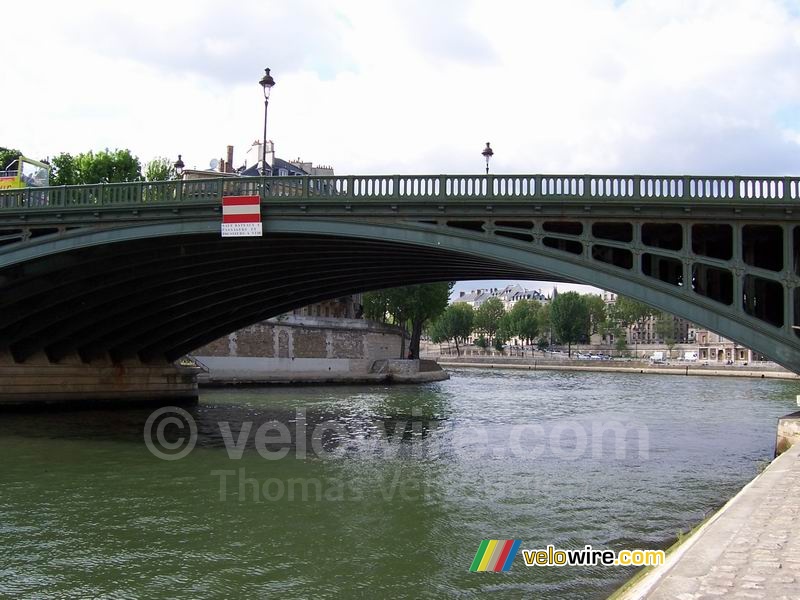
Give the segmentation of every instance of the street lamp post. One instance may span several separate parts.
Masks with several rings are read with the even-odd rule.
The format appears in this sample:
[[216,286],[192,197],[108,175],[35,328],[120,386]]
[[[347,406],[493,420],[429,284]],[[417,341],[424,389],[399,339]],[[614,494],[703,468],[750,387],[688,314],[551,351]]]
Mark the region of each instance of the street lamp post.
[[179,179],[183,177],[182,176],[183,170],[185,166],[184,162],[183,162],[180,154],[178,155],[178,159],[173,165],[177,176]]
[[259,82],[263,89],[265,101],[264,116],[263,141],[262,152],[262,163],[261,168],[262,176],[266,175],[266,154],[267,132],[267,124],[268,102],[271,89],[276,83],[270,74],[270,68],[265,68],[265,74]]
[[493,151],[490,146],[490,142],[487,142],[486,145],[481,154],[485,157],[486,167],[486,173],[488,176],[489,170],[489,160],[493,155]]

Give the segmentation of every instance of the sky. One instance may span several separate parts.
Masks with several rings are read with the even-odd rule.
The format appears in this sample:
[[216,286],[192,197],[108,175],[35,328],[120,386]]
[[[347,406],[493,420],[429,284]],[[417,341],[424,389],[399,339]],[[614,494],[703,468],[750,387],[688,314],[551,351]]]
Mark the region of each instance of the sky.
[[4,85],[0,100],[0,146],[19,148],[37,160],[63,152],[128,148],[144,162],[160,156],[175,160],[180,152],[187,167],[206,168],[211,159],[224,157],[226,144],[235,146],[234,165],[244,164],[246,150],[262,136],[264,103],[259,81],[268,66],[276,81],[269,102],[268,133],[280,157],[334,166],[336,174],[477,173],[485,168],[481,151],[488,140],[495,152],[490,165],[493,173],[798,174],[800,163],[800,0],[483,0],[414,0],[172,1],[102,2],[41,0],[32,14],[18,3],[7,3],[19,16],[0,38]]

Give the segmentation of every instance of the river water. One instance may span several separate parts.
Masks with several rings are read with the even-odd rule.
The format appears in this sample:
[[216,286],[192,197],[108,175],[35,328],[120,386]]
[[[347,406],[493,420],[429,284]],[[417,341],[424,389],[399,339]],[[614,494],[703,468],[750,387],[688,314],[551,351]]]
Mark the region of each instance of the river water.
[[[663,548],[734,494],[772,457],[777,418],[794,410],[798,384],[771,380],[596,373],[455,370],[450,381],[418,387],[319,387],[205,390],[199,405],[187,410],[198,431],[194,438],[186,421],[170,422],[168,413],[149,420],[152,408],[0,415],[0,541],[0,597],[92,597],[469,598],[491,593],[503,598],[605,598],[633,573],[620,567],[526,567],[519,556],[508,573],[469,573],[469,568],[481,539],[520,539],[525,548]],[[196,445],[182,458],[171,460],[193,440]]]

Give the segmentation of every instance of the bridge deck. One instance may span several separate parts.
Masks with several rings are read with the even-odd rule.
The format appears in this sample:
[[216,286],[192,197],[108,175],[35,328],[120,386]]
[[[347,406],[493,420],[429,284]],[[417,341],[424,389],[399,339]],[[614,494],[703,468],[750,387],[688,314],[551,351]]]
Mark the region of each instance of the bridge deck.
[[[316,301],[372,289],[432,281],[475,279],[527,279],[586,283],[625,295],[707,327],[800,373],[800,177],[601,175],[355,175],[340,177],[241,177],[1,190],[0,199],[0,348],[21,362],[41,351],[56,362],[76,350],[86,360],[109,353],[112,359],[174,357],[243,326]],[[222,196],[260,195],[264,236],[259,238],[220,238]]]
[[65,209],[98,206],[146,206],[156,204],[217,202],[224,195],[259,195],[265,199],[304,199],[314,203],[335,200],[362,201],[380,199],[392,199],[401,202],[425,200],[470,201],[563,201],[680,202],[693,201],[753,204],[782,202],[791,203],[800,200],[800,177],[685,176],[635,175],[420,175],[365,176],[354,175],[333,177],[275,177],[261,178],[225,177],[203,180],[181,180],[157,182],[140,182],[0,190],[0,210],[51,208]]

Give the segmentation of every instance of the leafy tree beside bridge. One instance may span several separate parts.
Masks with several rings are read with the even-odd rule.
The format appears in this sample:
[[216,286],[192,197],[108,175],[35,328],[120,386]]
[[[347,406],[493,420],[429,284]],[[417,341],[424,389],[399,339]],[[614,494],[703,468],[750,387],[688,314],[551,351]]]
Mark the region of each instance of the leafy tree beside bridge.
[[176,178],[176,173],[173,162],[169,159],[164,157],[156,157],[147,163],[145,167],[144,175],[145,181],[164,181]]
[[68,153],[62,153],[54,157],[52,161],[53,172],[51,179],[53,185],[78,185],[104,183],[118,183],[142,180],[141,165],[139,159],[126,149],[122,150],[118,149],[113,151],[107,149],[96,153],[90,151],[73,156]]
[[2,171],[22,155],[22,151],[12,148],[0,147],[0,171]]
[[419,358],[419,349],[421,336],[426,323],[435,319],[444,312],[447,307],[452,284],[447,282],[413,285],[366,293],[364,297],[364,313],[366,317],[384,322],[389,320],[393,323],[402,327],[410,332],[409,341],[409,353],[412,358]]

